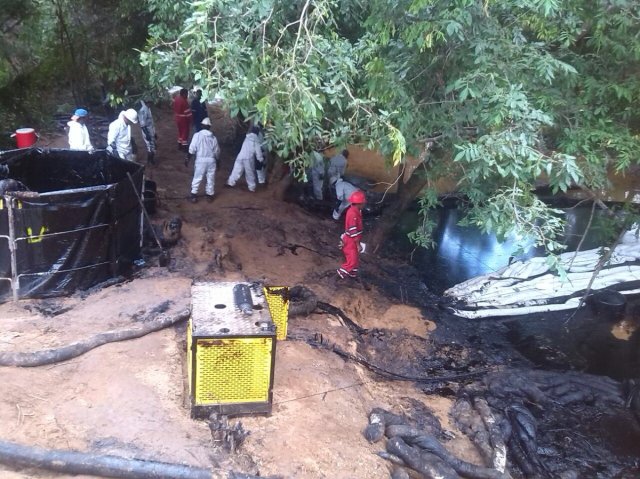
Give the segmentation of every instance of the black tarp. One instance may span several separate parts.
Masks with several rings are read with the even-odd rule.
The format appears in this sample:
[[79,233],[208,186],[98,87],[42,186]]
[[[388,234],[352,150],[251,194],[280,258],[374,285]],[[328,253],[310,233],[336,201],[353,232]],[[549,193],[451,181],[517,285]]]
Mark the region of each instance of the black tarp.
[[0,152],[0,164],[9,165],[10,177],[26,185],[28,192],[6,193],[0,200],[0,302],[9,299],[14,292],[18,298],[46,297],[68,294],[78,289],[85,289],[115,276],[125,274],[140,254],[141,232],[141,208],[127,173],[131,175],[139,195],[142,190],[144,168],[138,164],[116,158],[101,150],[93,153],[58,149],[44,150],[35,148]]

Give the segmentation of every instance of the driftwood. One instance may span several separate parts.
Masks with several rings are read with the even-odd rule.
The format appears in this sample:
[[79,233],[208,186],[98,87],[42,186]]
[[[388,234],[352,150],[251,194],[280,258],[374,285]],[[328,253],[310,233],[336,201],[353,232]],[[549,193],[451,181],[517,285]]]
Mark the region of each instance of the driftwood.
[[0,352],[0,366],[33,367],[51,364],[68,360],[81,355],[95,348],[108,343],[138,338],[148,334],[168,327],[185,320],[189,317],[190,311],[186,309],[172,316],[162,314],[156,319],[143,322],[142,327],[117,330],[100,333],[92,337],[85,339],[57,348],[26,353],[20,352]]

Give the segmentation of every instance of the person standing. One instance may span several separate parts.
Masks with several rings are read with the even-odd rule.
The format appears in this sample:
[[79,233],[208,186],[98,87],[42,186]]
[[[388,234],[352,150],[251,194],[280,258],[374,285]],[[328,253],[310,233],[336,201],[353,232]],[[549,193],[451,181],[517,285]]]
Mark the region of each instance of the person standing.
[[125,160],[133,161],[133,148],[131,134],[131,124],[138,124],[138,114],[133,108],[120,112],[118,118],[109,125],[107,140],[107,150],[111,153]]
[[255,161],[264,162],[261,146],[258,138],[259,128],[254,126],[246,136],[239,153],[236,158],[232,171],[227,181],[226,186],[233,187],[244,173],[249,191],[255,192],[256,186],[256,178]]
[[329,165],[327,174],[328,178],[340,178],[344,176],[347,166],[349,154],[348,150],[344,149],[342,152],[332,157],[329,162]]
[[335,186],[336,196],[339,203],[338,203],[332,214],[333,219],[337,221],[340,217],[344,211],[351,203],[350,199],[351,195],[360,190],[349,182],[343,180],[342,178],[338,178],[337,180],[332,182],[332,186]]
[[143,137],[147,150],[147,163],[155,166],[156,141],[157,137],[153,119],[150,109],[144,100],[140,100],[140,108],[138,112],[138,120],[142,131]]
[[72,150],[93,151],[94,149],[91,143],[89,133],[85,123],[86,118],[88,114],[87,110],[79,108],[75,110],[75,111],[67,125],[69,129],[68,136],[69,148]]
[[208,118],[208,113],[206,103],[202,102],[202,90],[198,89],[195,94],[195,98],[191,101],[191,110],[193,118],[193,122],[194,126],[196,132],[200,131],[202,127],[202,121],[206,118]]
[[189,149],[190,155],[195,155],[194,174],[191,187],[191,193],[189,200],[193,203],[197,203],[197,195],[202,178],[206,176],[206,180],[205,191],[207,199],[210,203],[214,198],[214,184],[216,168],[216,163],[220,155],[220,148],[216,138],[210,130],[211,124],[209,118],[205,118],[201,124],[201,129],[193,136]]
[[174,116],[177,127],[178,135],[178,149],[187,153],[189,142],[189,136],[192,114],[188,101],[188,91],[186,88],[182,88],[179,93],[174,99],[173,106]]
[[364,253],[367,245],[361,241],[363,233],[362,210],[366,202],[365,194],[361,190],[357,190],[350,195],[349,200],[351,205],[347,210],[345,217],[345,223],[344,232],[340,238],[340,244],[345,260],[342,264],[336,271],[341,280],[347,277],[355,278],[358,276],[359,258],[360,253]]
[[325,158],[319,151],[314,151],[311,153],[312,161],[312,165],[310,169],[310,173],[313,190],[313,195],[316,200],[322,201],[324,197],[324,181],[326,166]]

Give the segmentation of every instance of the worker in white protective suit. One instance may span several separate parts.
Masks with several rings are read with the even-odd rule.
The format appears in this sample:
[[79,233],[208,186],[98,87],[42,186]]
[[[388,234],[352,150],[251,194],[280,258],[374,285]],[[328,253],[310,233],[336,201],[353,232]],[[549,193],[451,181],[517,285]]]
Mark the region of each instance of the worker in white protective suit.
[[322,201],[324,197],[324,180],[326,173],[326,161],[324,156],[319,151],[314,151],[311,153],[312,163],[309,173],[312,183],[313,191],[313,195],[316,200]]
[[340,178],[344,176],[347,166],[349,154],[348,150],[344,149],[342,152],[334,156],[329,160],[329,164],[327,173],[327,177],[331,179]]
[[188,153],[195,156],[194,174],[191,187],[191,192],[189,200],[193,203],[197,203],[197,196],[200,184],[206,175],[206,183],[205,190],[207,201],[211,202],[214,198],[214,184],[217,161],[220,155],[220,148],[217,139],[210,130],[211,126],[211,122],[209,118],[204,118],[201,123],[201,129],[193,135],[189,148]]
[[147,164],[155,165],[156,142],[157,136],[151,111],[148,105],[142,100],[140,100],[140,108],[138,111],[138,119],[142,134],[147,150]]
[[239,153],[236,159],[230,176],[227,181],[226,186],[233,187],[244,173],[249,191],[255,192],[256,188],[256,177],[255,160],[259,161],[260,163],[264,163],[264,159],[258,135],[259,131],[258,127],[253,127],[246,136]]
[[118,118],[109,125],[107,140],[107,150],[111,153],[125,160],[133,161],[133,149],[131,133],[131,124],[138,124],[138,113],[133,109],[120,112]]
[[67,125],[69,129],[68,136],[69,147],[71,150],[94,151],[94,148],[91,143],[88,130],[85,124],[85,120],[88,115],[87,110],[79,108],[74,113]]
[[332,216],[335,221],[339,220],[342,214],[346,208],[350,206],[349,198],[355,191],[359,191],[359,189],[350,183],[346,181],[339,177],[334,183],[335,188],[336,192],[336,196],[339,203],[333,211]]

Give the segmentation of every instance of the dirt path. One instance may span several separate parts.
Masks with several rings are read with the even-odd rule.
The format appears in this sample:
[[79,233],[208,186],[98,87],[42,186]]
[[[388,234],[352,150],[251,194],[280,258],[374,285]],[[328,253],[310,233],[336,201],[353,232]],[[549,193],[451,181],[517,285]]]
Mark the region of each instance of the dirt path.
[[[389,478],[388,463],[374,454],[380,447],[368,444],[361,434],[372,406],[412,409],[415,400],[433,409],[447,428],[450,399],[425,395],[409,383],[387,382],[327,351],[315,349],[302,341],[291,340],[277,344],[273,413],[268,417],[243,417],[242,422],[251,433],[239,454],[229,458],[213,450],[207,423],[191,419],[183,397],[185,325],[134,340],[106,345],[65,363],[33,369],[0,368],[0,438],[30,445],[79,450],[211,467],[219,465],[251,473],[276,474],[292,478]],[[261,280],[273,285],[307,285],[322,299],[341,308],[363,327],[404,329],[424,339],[435,326],[416,308],[388,303],[376,289],[342,288],[330,279],[338,263],[339,251],[335,248],[340,226],[330,219],[311,215],[294,205],[272,200],[270,189],[248,193],[242,183],[234,189],[223,188],[236,152],[225,151],[216,179],[216,200],[211,204],[202,200],[194,205],[186,202],[193,167],[186,168],[175,144],[175,128],[168,110],[156,111],[159,138],[158,165],[147,169],[147,176],[157,182],[161,203],[155,219],[159,221],[178,215],[184,221],[182,241],[173,249],[170,268],[147,267],[131,281],[85,297],[0,304],[0,351],[29,351],[67,343],[94,333],[127,325],[164,300],[171,300],[175,309],[189,304],[191,280]],[[290,320],[290,334],[318,332],[348,350],[356,348],[347,329],[337,318],[327,314],[316,314]],[[61,477],[37,471],[11,471],[0,467],[2,478]],[[462,437],[449,443],[458,454],[470,460],[478,460],[466,440]],[[49,146],[64,146],[64,138],[53,138]],[[292,253],[289,244],[303,245],[312,250],[299,248]],[[223,258],[221,269],[213,259],[217,253]]]

